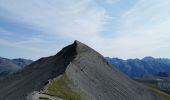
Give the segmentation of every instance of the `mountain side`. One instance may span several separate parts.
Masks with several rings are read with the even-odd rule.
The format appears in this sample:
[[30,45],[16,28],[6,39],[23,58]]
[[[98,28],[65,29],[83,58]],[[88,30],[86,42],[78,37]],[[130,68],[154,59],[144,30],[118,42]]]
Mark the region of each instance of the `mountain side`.
[[14,73],[15,72],[32,63],[34,61],[25,59],[20,58],[16,59],[9,59],[0,57],[0,76],[2,76]]
[[[29,94],[35,91],[39,91],[45,88],[43,86],[50,86],[51,83],[48,83],[49,80],[54,79],[61,79],[60,77],[66,76],[67,78],[80,92],[81,99],[90,100],[160,100],[158,96],[153,93],[144,86],[135,82],[124,75],[110,65],[105,59],[105,58],[94,50],[79,41],[75,41],[74,43],[62,49],[60,52],[53,56],[39,59],[21,71],[16,73],[12,76],[7,77],[7,78],[0,82],[0,99],[5,100],[25,100],[28,95]],[[57,80],[56,84],[60,83],[63,80]],[[66,85],[67,88],[72,89],[70,85]],[[69,100],[71,98],[62,98]],[[66,84],[62,82],[64,84],[59,84],[61,85]]]
[[142,59],[132,59],[124,60],[117,58],[110,58],[108,57],[106,58],[108,62],[115,66],[121,71],[127,75],[133,78],[138,77],[142,77],[146,75],[156,75],[160,73],[166,73],[170,74],[169,71],[170,73],[170,59],[156,58],[150,57],[146,57]]

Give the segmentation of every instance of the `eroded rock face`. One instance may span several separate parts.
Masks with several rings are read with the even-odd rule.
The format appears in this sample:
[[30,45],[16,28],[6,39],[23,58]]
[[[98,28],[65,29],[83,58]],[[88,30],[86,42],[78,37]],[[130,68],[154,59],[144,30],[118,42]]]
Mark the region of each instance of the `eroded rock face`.
[[76,47],[77,54],[75,58],[68,66],[66,70],[67,77],[69,77],[74,83],[77,87],[78,87],[85,93],[89,100],[158,100],[160,99],[151,92],[144,87],[135,82],[123,75],[118,71],[117,70],[112,68],[112,66],[105,61],[104,57],[92,49],[85,45],[79,42],[77,42],[77,49]]
[[84,44],[79,42],[80,41],[75,41],[73,44],[66,47],[62,49],[59,53],[54,56],[43,58],[35,62],[28,67],[12,76],[11,76],[0,82],[0,99],[5,100],[25,100],[27,95],[30,93],[34,91],[39,91],[46,85],[48,80],[56,77],[62,74],[65,74],[73,83],[75,87],[81,90],[82,95],[86,97],[86,100],[159,100],[159,97],[158,97],[141,85],[128,78],[121,73],[115,69],[113,69],[111,65],[106,62],[104,57],[89,47]]

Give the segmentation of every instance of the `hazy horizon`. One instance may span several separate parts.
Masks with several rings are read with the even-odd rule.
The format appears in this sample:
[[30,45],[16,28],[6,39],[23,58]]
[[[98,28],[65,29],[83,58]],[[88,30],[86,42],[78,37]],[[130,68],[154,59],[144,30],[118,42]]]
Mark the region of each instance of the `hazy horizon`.
[[155,58],[170,58],[170,53],[169,55],[170,47],[170,27],[169,29],[170,21],[170,1],[154,0],[129,0],[131,1],[123,0],[65,0],[67,1],[61,0],[28,0],[30,1],[20,0],[11,1],[9,0],[0,0],[0,56],[8,58],[23,58],[35,60],[44,57],[56,54],[59,51],[64,47],[74,42],[74,40],[78,40],[88,45],[106,57],[117,57],[122,59],[137,58],[142,58],[146,56],[151,56]]

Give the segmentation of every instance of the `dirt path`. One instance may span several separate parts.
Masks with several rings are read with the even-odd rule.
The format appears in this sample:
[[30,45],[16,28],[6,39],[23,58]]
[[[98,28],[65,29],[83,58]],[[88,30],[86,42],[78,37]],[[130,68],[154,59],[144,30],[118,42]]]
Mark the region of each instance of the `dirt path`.
[[[48,97],[48,100],[64,100],[57,97],[51,96],[44,94],[43,94],[39,92],[36,91],[32,93],[27,97],[27,100],[41,100],[45,100],[45,98],[47,99]],[[44,98],[44,99],[43,99],[43,98]]]

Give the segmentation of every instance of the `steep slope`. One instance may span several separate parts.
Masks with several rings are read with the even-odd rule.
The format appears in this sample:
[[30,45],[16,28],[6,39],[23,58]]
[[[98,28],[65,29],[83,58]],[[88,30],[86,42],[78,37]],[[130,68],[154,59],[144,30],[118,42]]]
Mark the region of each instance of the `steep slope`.
[[18,58],[20,59],[9,59],[0,57],[0,76],[7,75],[15,72],[32,63],[32,61],[30,60],[24,59]]
[[54,56],[43,58],[35,62],[28,67],[21,71],[17,73],[13,76],[9,77],[4,80],[0,82],[0,99],[5,100],[25,100],[26,96],[30,93],[34,91],[39,91],[49,82],[46,82],[50,79],[56,78],[56,77],[65,75],[68,79],[68,80],[72,82],[75,87],[81,91],[80,94],[86,100],[159,100],[159,97],[158,97],[142,85],[141,85],[130,79],[125,76],[121,73],[115,69],[106,61],[104,57],[89,47],[77,41],[76,40],[73,44],[66,47],[62,49],[59,53]]
[[72,44],[74,45],[70,45],[64,48],[56,55],[50,57],[42,58],[37,61],[33,62],[32,64],[22,70],[21,71],[14,74],[1,81],[0,82],[0,100],[25,100],[27,95],[32,92],[41,90],[48,82],[49,79],[52,79],[64,73],[67,66],[74,58],[75,55],[76,57],[76,43]]
[[106,58],[108,62],[115,66],[121,71],[127,75],[133,78],[136,77],[142,77],[146,75],[156,75],[160,73],[160,72],[164,72],[165,74],[165,72],[170,74],[169,71],[170,73],[170,59],[154,58],[150,57],[146,57],[142,59],[132,59],[124,60],[117,58],[107,58],[109,57]]

